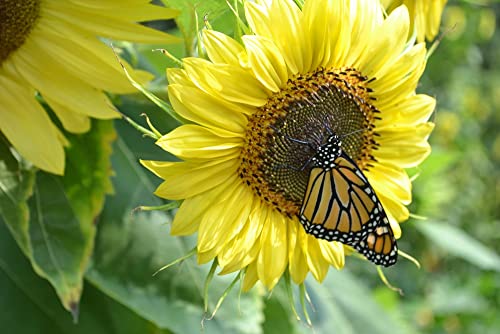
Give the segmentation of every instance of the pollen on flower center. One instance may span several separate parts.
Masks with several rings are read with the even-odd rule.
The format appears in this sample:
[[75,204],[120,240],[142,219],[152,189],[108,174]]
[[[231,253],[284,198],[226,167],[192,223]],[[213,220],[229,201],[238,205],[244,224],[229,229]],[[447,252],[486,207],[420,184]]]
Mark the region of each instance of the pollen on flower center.
[[320,69],[304,75],[298,75],[290,79],[282,90],[270,97],[265,105],[261,107],[250,117],[246,134],[246,143],[240,156],[239,176],[258,196],[279,211],[291,217],[298,214],[309,176],[311,158],[316,154],[316,150],[333,133],[341,138],[343,150],[363,169],[369,167],[369,162],[375,160],[370,152],[377,147],[374,121],[378,116],[379,111],[371,104],[370,89],[366,87],[370,80],[351,67],[342,69]]
[[34,0],[2,0],[0,3],[0,64],[1,64],[24,43],[39,17],[40,5],[40,1]]

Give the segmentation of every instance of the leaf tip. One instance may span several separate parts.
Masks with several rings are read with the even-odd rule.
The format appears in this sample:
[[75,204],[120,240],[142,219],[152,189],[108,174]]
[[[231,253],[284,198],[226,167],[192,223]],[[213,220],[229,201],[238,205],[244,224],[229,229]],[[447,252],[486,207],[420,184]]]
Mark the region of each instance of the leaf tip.
[[71,301],[69,305],[69,310],[71,313],[73,320],[74,325],[78,324],[79,312],[79,303],[75,301]]

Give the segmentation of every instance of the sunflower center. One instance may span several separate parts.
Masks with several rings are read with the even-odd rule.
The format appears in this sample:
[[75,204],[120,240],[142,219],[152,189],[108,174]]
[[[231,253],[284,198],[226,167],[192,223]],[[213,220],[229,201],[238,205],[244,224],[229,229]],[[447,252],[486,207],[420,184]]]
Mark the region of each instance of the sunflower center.
[[24,43],[30,32],[34,26],[39,16],[40,5],[40,1],[34,0],[0,0],[0,64],[1,64]]
[[270,97],[265,105],[261,107],[249,119],[246,136],[246,144],[242,151],[240,158],[239,176],[257,195],[283,213],[291,217],[298,214],[307,185],[312,159],[315,155],[318,147],[326,142],[331,135],[335,134],[341,138],[343,150],[364,170],[373,159],[371,152],[376,147],[374,122],[379,112],[370,102],[374,99],[370,97],[371,90],[367,86],[370,80],[351,67],[341,69],[319,69],[305,75],[298,75],[290,79],[282,90]]

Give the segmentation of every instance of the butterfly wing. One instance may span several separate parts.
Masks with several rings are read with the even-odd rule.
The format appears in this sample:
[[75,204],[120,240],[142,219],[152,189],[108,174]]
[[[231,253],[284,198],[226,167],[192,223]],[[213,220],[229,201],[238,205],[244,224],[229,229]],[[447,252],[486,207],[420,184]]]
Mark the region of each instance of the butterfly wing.
[[382,265],[386,267],[390,266],[396,263],[397,259],[397,247],[393,232],[388,224],[386,225],[377,227],[375,231],[369,233],[366,237],[359,242],[352,245],[355,249],[369,260],[378,265]]
[[367,179],[355,163],[343,152],[335,161],[335,167],[330,169],[316,167],[311,169],[307,189],[305,193],[299,218],[307,233],[321,239],[332,241],[338,241],[351,246],[374,263],[389,266],[395,263],[397,259],[397,245],[386,214],[379,200]]

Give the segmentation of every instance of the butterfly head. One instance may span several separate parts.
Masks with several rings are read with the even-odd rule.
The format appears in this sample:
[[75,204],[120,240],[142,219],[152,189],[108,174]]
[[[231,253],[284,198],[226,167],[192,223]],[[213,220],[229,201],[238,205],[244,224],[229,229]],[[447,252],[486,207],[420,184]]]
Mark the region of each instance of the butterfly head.
[[335,161],[342,153],[341,142],[340,137],[335,134],[331,134],[325,142],[317,148],[315,156],[312,158],[313,166],[325,169],[330,169],[335,167]]

